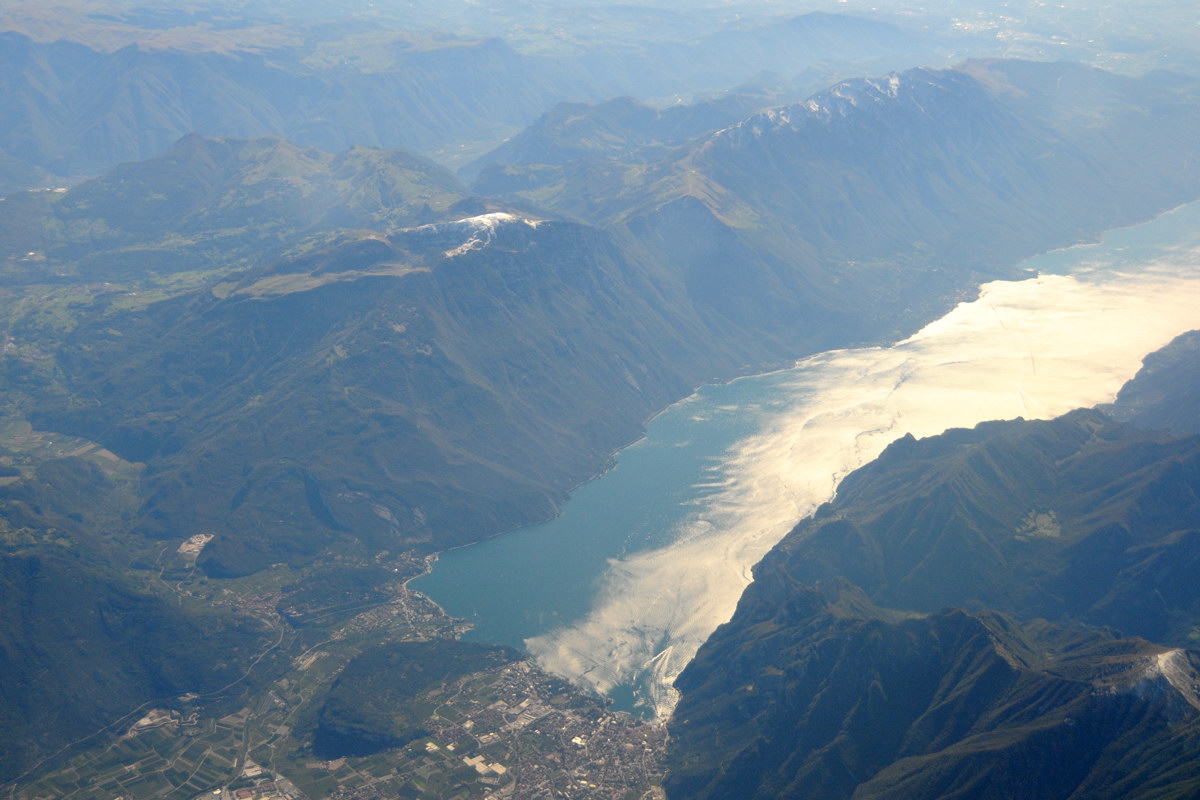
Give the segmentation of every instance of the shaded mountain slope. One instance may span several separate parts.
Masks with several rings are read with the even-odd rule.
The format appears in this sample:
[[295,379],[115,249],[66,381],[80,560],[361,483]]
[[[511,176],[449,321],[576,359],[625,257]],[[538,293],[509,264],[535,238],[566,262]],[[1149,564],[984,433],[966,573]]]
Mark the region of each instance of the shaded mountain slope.
[[226,702],[258,684],[237,685],[252,660],[270,645],[264,631],[229,613],[202,615],[180,610],[163,598],[137,589],[111,567],[98,567],[69,554],[0,554],[0,590],[4,597],[0,627],[0,665],[6,678],[0,690],[0,754],[0,780],[11,780],[37,757],[48,755],[75,739],[93,734],[148,702],[166,708],[179,707],[179,697],[189,693],[205,696],[224,691]]
[[1105,410],[1114,417],[1142,427],[1167,429],[1177,434],[1200,433],[1200,331],[1191,331],[1180,336],[1163,349],[1147,357],[1135,378],[1124,386],[1112,406]]
[[667,785],[670,797],[768,798],[903,797],[919,798],[972,797],[1086,798],[1188,796],[1200,781],[1200,770],[1193,756],[1200,743],[1200,711],[1194,688],[1200,656],[1190,651],[1166,649],[1137,639],[1114,639],[1100,633],[1080,633],[1039,623],[1022,626],[1003,616],[948,610],[924,617],[908,617],[874,607],[853,588],[835,581],[818,588],[764,585],[745,598],[734,624],[743,632],[720,629],[678,682],[685,698],[676,711],[671,748],[676,757]]
[[861,587],[875,603],[928,613],[948,604],[1064,621],[1078,620],[1169,643],[1186,643],[1198,620],[1200,594],[1189,577],[1198,558],[1196,522],[1200,517],[1200,441],[1193,437],[1176,440],[1114,425],[1095,412],[1078,412],[1050,422],[994,423],[925,440],[902,439],[841,484],[837,499],[782,543],[780,551],[789,553],[789,575],[804,584],[841,576]]
[[[1046,798],[1187,797],[1197,792],[1197,653],[1188,650],[1200,630],[1200,593],[1193,578],[1200,560],[1200,438],[1125,426],[1091,409],[1053,420],[994,422],[921,440],[905,437],[842,482],[836,498],[794,529],[758,566],[732,620],[716,631],[676,683],[683,695],[672,722],[670,797],[936,798],[1025,796]],[[1153,358],[1124,394],[1129,397],[1189,379],[1189,349],[1178,344]],[[1155,405],[1160,410],[1185,401],[1176,395]]]
[[0,638],[0,666],[6,679],[0,684],[0,780],[7,781],[77,742],[102,742],[123,734],[149,707],[226,714],[286,663],[274,648],[280,638],[260,618],[235,612],[226,604],[196,603],[162,579],[162,566],[177,557],[178,543],[140,548],[127,531],[127,520],[136,507],[139,469],[91,443],[58,435],[43,435],[7,418],[0,433]]
[[[0,780],[7,781],[74,741],[91,737],[121,719],[127,728],[147,707],[182,709],[189,694],[191,710],[229,708],[274,671],[279,663],[270,649],[276,638],[260,621],[220,609],[185,605],[162,584],[127,569],[132,554],[125,549],[119,521],[126,508],[129,478],[112,471],[111,457],[57,457],[38,462],[16,455],[18,467],[8,466],[0,495],[0,664],[5,679],[0,686]],[[261,656],[258,672],[248,676],[249,665]],[[4,447],[5,462],[12,464],[15,455]]]

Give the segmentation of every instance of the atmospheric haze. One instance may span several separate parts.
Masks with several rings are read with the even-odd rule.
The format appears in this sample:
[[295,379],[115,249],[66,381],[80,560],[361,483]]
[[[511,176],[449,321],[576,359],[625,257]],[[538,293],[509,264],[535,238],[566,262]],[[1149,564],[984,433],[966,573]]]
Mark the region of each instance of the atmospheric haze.
[[842,476],[875,458],[892,441],[906,434],[923,437],[993,419],[1055,417],[1076,408],[1107,402],[1138,369],[1144,356],[1200,323],[1200,247],[1165,250],[1150,263],[1130,264],[1119,247],[1105,252],[1110,263],[1097,263],[1096,247],[1075,248],[1090,263],[1068,275],[1049,274],[1023,281],[987,283],[976,301],[964,303],[908,339],[890,347],[831,351],[805,360],[789,371],[780,391],[795,395],[795,404],[768,417],[757,434],[736,444],[714,476],[722,488],[703,502],[675,532],[673,545],[611,561],[593,610],[577,624],[526,641],[527,646],[545,668],[605,693],[617,686],[634,686],[641,705],[665,719],[678,699],[671,684],[713,630],[731,617],[741,594],[751,580],[751,567],[800,520],[831,498]]

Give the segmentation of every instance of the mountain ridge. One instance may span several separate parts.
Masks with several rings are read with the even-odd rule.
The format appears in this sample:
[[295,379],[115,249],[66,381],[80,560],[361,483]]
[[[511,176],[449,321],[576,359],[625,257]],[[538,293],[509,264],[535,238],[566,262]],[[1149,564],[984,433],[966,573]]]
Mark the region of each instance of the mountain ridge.
[[[1200,605],[1191,579],[1197,559],[1197,437],[1123,425],[1094,410],[1077,410],[1055,420],[990,422],[920,440],[905,436],[840,483],[837,496],[789,533],[759,564],[732,620],[719,628],[676,681],[682,697],[670,722],[668,797],[1001,797],[1187,797],[1200,783],[1194,760],[1200,705],[1195,692]],[[1181,337],[1125,387],[1122,407],[1189,370],[1190,337]]]

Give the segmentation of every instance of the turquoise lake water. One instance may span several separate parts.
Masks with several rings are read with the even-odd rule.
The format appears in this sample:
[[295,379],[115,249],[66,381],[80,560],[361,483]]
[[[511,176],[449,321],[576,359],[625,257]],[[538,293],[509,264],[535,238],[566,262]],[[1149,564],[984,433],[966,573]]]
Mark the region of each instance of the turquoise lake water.
[[795,401],[795,393],[774,391],[772,386],[787,378],[782,372],[701,388],[695,395],[670,407],[649,422],[645,437],[617,454],[615,467],[574,492],[556,519],[440,555],[433,572],[412,582],[412,587],[430,596],[450,614],[470,620],[477,626],[465,638],[523,648],[525,640],[578,620],[588,612],[610,560],[669,544],[672,534],[693,507],[720,489],[712,484],[725,453],[736,442],[755,432],[761,419]]

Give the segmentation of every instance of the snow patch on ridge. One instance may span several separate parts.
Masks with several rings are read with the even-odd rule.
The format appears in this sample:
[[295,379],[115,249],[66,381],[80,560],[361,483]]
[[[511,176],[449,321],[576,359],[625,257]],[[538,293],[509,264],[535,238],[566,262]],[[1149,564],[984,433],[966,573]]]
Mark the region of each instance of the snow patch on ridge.
[[757,138],[769,131],[784,129],[800,131],[808,124],[827,124],[834,119],[845,118],[886,103],[908,103],[923,111],[920,97],[930,97],[931,91],[945,90],[947,81],[958,80],[958,75],[944,76],[924,68],[918,68],[901,74],[894,72],[875,78],[856,78],[842,82],[799,103],[761,112],[716,134],[734,137],[735,141],[748,135]]
[[433,239],[460,240],[462,242],[443,251],[445,258],[453,258],[475,250],[480,250],[492,243],[499,228],[505,225],[521,223],[535,229],[542,221],[518,216],[507,212],[492,212],[445,223],[434,223],[404,230],[403,232]]

